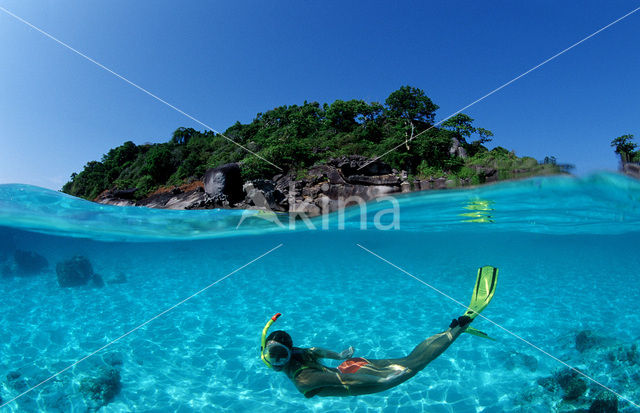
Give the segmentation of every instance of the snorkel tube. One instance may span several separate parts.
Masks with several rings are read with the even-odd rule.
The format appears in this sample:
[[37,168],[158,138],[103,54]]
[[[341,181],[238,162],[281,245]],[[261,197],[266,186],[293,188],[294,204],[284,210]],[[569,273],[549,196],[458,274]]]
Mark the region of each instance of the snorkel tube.
[[272,316],[263,329],[262,333],[261,342],[261,346],[260,351],[262,360],[266,366],[273,369],[273,368],[270,363],[266,360],[264,353],[264,351],[266,343],[266,339],[267,333],[270,327],[281,315],[281,313],[276,313],[276,314]]

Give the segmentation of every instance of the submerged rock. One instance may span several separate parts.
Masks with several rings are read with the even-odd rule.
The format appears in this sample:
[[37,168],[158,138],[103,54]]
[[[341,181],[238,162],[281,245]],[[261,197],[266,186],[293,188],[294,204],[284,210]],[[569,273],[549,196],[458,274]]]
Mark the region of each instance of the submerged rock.
[[80,256],[75,256],[71,259],[57,264],[56,270],[59,287],[71,287],[87,285],[91,282],[97,287],[103,287],[104,283],[101,276],[94,273],[91,263],[86,257]]
[[14,390],[18,392],[23,392],[29,387],[25,379],[20,372],[16,371],[10,371],[6,377],[8,386]]
[[562,399],[566,401],[575,401],[586,393],[587,389],[587,384],[585,380],[581,378],[577,372],[567,368],[554,373],[553,376],[540,379],[536,382],[551,393],[562,393]]
[[121,378],[119,370],[112,368],[100,368],[97,377],[88,377],[81,380],[80,385],[80,391],[90,407],[96,409],[105,406],[112,401],[121,389]]
[[537,380],[537,383],[545,389],[550,392],[554,393],[559,390],[559,386],[557,382],[554,378],[555,377],[545,377]]
[[585,330],[578,333],[576,337],[576,349],[581,353],[591,349],[597,346],[602,344],[602,337],[597,336],[590,330]]
[[585,380],[579,376],[579,375],[576,371],[569,369],[565,369],[558,372],[554,375],[554,378],[562,389],[563,391],[563,399],[569,401],[577,399],[586,393],[587,389],[587,384]]
[[609,348],[605,356],[606,359],[611,362],[615,365],[629,365],[636,366],[640,364],[640,354],[636,343],[629,346],[620,345]]
[[618,413],[618,400],[616,396],[610,392],[606,391],[603,391],[598,394],[588,410],[589,413]]
[[16,250],[14,253],[15,269],[14,273],[17,275],[34,275],[43,272],[48,266],[48,261],[41,255],[35,252]]
[[21,373],[17,371],[12,371],[8,373],[6,377],[7,381],[12,381],[20,377],[21,375]]

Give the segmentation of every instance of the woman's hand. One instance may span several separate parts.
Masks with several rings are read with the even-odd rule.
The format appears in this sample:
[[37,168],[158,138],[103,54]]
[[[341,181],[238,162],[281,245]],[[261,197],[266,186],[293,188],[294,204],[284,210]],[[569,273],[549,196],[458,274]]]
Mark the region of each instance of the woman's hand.
[[341,358],[343,359],[347,359],[353,356],[354,352],[354,348],[351,346],[347,349],[343,350],[340,354]]

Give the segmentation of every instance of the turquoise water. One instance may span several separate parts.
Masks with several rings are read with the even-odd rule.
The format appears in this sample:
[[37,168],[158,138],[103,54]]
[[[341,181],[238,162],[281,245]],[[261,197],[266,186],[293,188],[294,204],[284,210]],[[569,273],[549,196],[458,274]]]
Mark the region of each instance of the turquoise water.
[[[284,313],[274,327],[289,331],[298,347],[318,346],[339,351],[352,344],[357,356],[380,358],[403,356],[424,338],[444,330],[462,307],[358,246],[357,243],[457,300],[467,304],[479,265],[499,266],[500,280],[494,300],[483,314],[491,320],[612,389],[636,404],[640,402],[640,372],[633,346],[640,339],[640,313],[636,310],[640,289],[640,182],[611,173],[579,178],[562,177],[540,178],[456,191],[414,193],[397,197],[399,229],[375,229],[375,215],[383,211],[382,224],[392,226],[391,201],[371,202],[364,216],[357,207],[345,213],[343,230],[338,215],[312,220],[315,230],[297,222],[296,229],[249,214],[238,228],[243,211],[170,211],[98,205],[52,191],[24,185],[0,185],[0,266],[12,270],[0,277],[2,308],[0,315],[0,396],[4,403],[276,247],[280,247],[0,409],[4,411],[82,412],[98,408],[81,390],[83,381],[111,365],[121,373],[121,390],[100,412],[280,411],[339,412],[470,412],[569,411],[577,407],[588,408],[600,387],[588,381],[587,393],[575,402],[562,401],[561,394],[547,391],[536,382],[564,368],[562,364],[483,319],[473,324],[498,340],[492,341],[464,335],[428,367],[406,383],[382,393],[349,398],[304,398],[283,375],[266,369],[257,356],[261,329],[274,312]],[[55,264],[78,255],[86,256],[107,284],[103,287],[59,288]],[[36,252],[46,258],[48,266],[36,275],[22,274],[13,259],[15,250]],[[599,351],[580,353],[576,348],[576,335],[585,329],[605,338]],[[637,411],[630,402],[619,400],[620,411]],[[626,360],[615,355],[622,350],[631,355]],[[112,282],[124,276],[126,283]]]

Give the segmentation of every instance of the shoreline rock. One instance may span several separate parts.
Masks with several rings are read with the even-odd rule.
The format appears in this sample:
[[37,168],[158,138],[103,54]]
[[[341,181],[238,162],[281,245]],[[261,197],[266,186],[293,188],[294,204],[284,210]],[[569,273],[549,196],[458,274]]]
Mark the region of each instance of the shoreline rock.
[[622,172],[628,176],[638,179],[640,179],[640,164],[638,163],[623,163],[622,166]]
[[241,175],[241,170],[239,165],[235,163],[229,163],[218,167],[207,170],[203,179],[204,187],[204,191],[214,202],[223,204],[226,202],[231,205],[244,199],[245,196],[242,188],[243,182]]
[[[135,203],[132,198],[136,188],[105,191],[93,201],[103,204],[122,206],[143,206],[151,208],[186,210],[223,208],[228,209],[260,209],[281,212],[299,213],[303,212],[310,216],[316,216],[326,212],[333,212],[344,206],[355,203],[356,197],[365,202],[391,194],[430,190],[440,190],[452,187],[455,181],[441,177],[409,181],[406,172],[395,170],[381,160],[372,161],[364,156],[350,155],[329,159],[326,163],[314,165],[308,169],[304,177],[299,177],[292,171],[276,175],[271,179],[258,179],[242,182],[239,164],[228,164],[208,170],[201,181],[194,181],[179,187],[162,188]],[[487,183],[498,182],[498,174],[496,168],[476,167]],[[471,181],[462,179],[460,185],[470,187]],[[515,175],[523,175],[530,171],[513,171]]]

